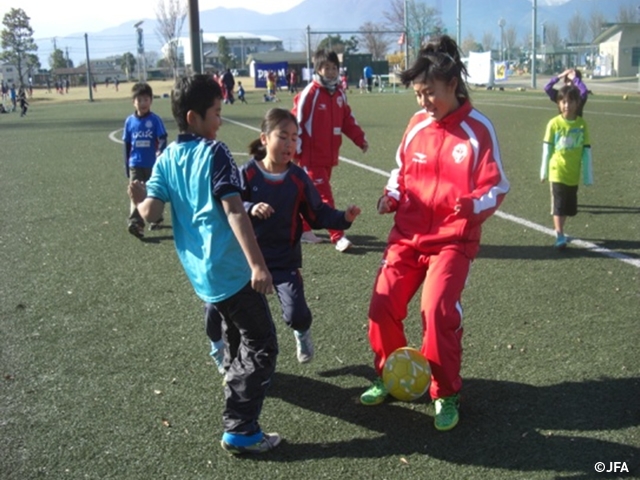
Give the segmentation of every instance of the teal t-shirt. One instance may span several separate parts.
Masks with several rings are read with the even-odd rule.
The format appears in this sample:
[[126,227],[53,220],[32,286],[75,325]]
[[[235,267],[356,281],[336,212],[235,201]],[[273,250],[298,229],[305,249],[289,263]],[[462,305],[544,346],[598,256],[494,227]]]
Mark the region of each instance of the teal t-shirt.
[[550,144],[552,153],[549,164],[549,181],[574,186],[579,185],[583,151],[586,146],[590,146],[590,139],[587,125],[582,117],[578,117],[574,120],[566,120],[560,114],[548,122],[543,142]]
[[220,200],[230,195],[240,195],[241,189],[240,177],[237,166],[225,144],[191,135],[181,134],[164,152],[157,161],[150,179],[147,183],[147,195],[171,205],[172,221],[175,246],[178,256],[197,295],[205,302],[217,303],[235,294],[251,280],[251,272],[243,252],[229,224]]

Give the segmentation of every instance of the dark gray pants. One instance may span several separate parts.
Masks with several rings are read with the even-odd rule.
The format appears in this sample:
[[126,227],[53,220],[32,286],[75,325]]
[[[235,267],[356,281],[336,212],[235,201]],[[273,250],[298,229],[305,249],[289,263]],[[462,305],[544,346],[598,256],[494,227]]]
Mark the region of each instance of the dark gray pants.
[[282,310],[282,318],[288,326],[299,332],[305,332],[310,328],[312,321],[312,314],[306,302],[304,293],[303,280],[299,270],[297,269],[291,271],[287,270],[275,270],[271,272],[273,278],[273,282]]
[[266,298],[254,290],[247,284],[244,288],[230,298],[215,304],[217,310],[223,318],[222,327],[225,343],[225,363],[227,368],[225,392],[225,408],[223,414],[224,432],[242,435],[253,435],[260,432],[258,420],[271,378],[275,370],[278,347],[275,328]]

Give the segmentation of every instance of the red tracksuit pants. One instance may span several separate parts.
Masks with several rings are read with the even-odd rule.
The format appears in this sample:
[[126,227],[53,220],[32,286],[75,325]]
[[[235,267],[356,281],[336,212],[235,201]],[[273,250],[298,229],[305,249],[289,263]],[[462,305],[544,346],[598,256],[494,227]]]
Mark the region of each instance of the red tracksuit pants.
[[385,252],[382,264],[377,275],[369,310],[369,340],[375,355],[375,369],[380,376],[387,357],[398,348],[408,346],[402,323],[407,315],[408,303],[424,282],[420,306],[423,334],[421,351],[429,361],[432,373],[430,394],[433,399],[449,396],[458,393],[462,384],[460,373],[462,349],[461,341],[463,332],[460,299],[470,268],[471,260],[454,245],[439,246],[430,252],[418,251],[408,245],[390,244]]
[[[315,186],[323,202],[333,208],[335,208],[334,200],[330,183],[332,171],[332,167],[303,167]],[[344,236],[344,231],[340,230],[328,230],[332,244],[335,243]],[[303,231],[310,231],[311,229],[307,222],[303,220]]]

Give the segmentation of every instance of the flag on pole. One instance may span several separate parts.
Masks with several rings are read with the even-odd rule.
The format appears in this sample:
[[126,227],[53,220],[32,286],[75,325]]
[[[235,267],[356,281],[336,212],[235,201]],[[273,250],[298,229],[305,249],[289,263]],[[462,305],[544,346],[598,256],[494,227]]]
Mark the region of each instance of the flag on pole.
[[400,46],[401,45],[405,43],[405,34],[403,31],[400,36],[397,42]]

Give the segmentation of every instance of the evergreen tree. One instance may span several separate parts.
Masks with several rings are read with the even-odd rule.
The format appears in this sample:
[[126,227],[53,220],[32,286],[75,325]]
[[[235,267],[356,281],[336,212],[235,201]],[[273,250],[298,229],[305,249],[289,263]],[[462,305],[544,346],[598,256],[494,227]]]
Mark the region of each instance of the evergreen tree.
[[40,62],[34,62],[35,53],[37,50],[37,46],[33,38],[33,30],[30,24],[30,17],[21,9],[10,8],[12,9],[4,15],[2,23],[4,27],[1,33],[1,46],[3,51],[0,55],[0,59],[16,67],[19,76],[20,84],[24,84],[24,78],[25,74],[28,70],[38,66]]

